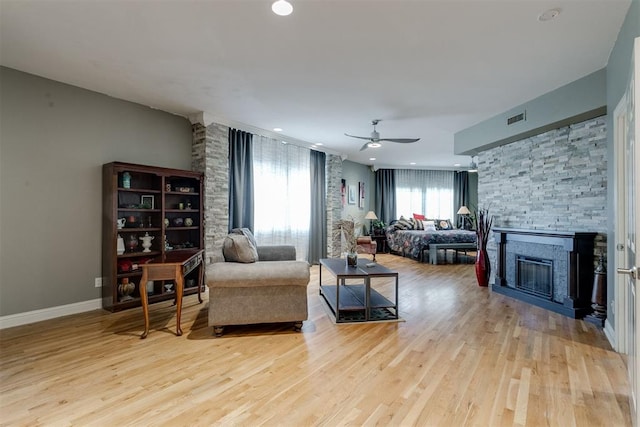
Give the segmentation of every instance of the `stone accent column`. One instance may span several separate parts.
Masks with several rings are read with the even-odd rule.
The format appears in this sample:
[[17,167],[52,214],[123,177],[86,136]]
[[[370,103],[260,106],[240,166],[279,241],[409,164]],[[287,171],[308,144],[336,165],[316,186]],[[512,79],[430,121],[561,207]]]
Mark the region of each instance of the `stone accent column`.
[[327,225],[327,245],[328,243],[327,253],[329,257],[340,257],[341,253],[341,237],[334,231],[338,228],[338,224],[341,219],[342,206],[341,201],[342,159],[338,155],[327,154],[326,167],[327,190],[326,203]]
[[192,169],[204,173],[204,201],[205,205],[204,210],[205,223],[204,238],[207,263],[212,260],[222,260],[221,250],[223,241],[228,232],[229,211],[228,200],[229,185],[228,180],[228,137],[229,127],[214,123],[206,127],[200,123],[192,124],[193,135],[192,152]]

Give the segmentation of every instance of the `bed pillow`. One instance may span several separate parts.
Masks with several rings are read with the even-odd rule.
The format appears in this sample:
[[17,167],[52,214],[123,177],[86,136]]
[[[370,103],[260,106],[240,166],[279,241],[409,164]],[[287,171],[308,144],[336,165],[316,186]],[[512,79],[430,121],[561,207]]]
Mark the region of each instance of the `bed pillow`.
[[425,220],[425,215],[414,213],[413,214],[413,218],[417,220]]
[[415,230],[424,230],[424,224],[422,220],[420,219],[412,218],[413,228]]
[[436,228],[439,230],[450,230],[454,229],[449,219],[437,219],[435,225],[436,223]]

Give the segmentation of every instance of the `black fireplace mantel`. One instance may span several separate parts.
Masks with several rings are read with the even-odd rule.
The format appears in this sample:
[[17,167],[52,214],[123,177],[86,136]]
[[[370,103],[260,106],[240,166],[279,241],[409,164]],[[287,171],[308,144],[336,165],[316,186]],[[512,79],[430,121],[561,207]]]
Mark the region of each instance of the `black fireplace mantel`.
[[[590,232],[561,231],[526,229],[518,229],[494,227],[493,231],[497,249],[495,281],[492,285],[493,291],[575,318],[580,318],[591,312],[591,294],[593,282],[594,258],[594,239],[597,233]],[[562,301],[547,299],[518,290],[513,282],[513,277],[508,277],[507,270],[507,262],[512,262],[513,256],[507,256],[511,246],[528,244],[553,246],[564,258],[560,264],[566,266],[566,271],[560,272],[554,286],[563,292]]]

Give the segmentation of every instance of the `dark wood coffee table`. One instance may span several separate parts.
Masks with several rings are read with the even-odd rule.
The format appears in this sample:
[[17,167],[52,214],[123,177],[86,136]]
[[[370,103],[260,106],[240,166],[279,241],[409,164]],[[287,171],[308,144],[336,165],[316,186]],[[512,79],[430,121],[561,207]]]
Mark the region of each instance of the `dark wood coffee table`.
[[[398,273],[378,264],[373,267],[366,267],[371,261],[359,258],[357,267],[347,267],[345,259],[340,258],[320,259],[319,276],[320,285],[319,290],[320,294],[328,304],[336,318],[336,324],[345,322],[398,320],[398,286],[399,280]],[[395,294],[393,302],[372,288],[372,278],[395,278]],[[336,279],[336,285],[323,285],[322,278],[323,267],[329,271]],[[360,283],[350,283],[361,278]]]

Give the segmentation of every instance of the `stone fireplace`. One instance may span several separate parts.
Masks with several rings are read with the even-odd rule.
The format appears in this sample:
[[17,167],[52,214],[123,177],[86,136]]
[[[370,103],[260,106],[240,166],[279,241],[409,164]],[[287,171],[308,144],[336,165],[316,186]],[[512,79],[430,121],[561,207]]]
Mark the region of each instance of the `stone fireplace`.
[[495,278],[492,287],[493,291],[575,318],[580,318],[591,312],[591,288],[593,283],[594,239],[597,233],[515,229],[495,227],[493,231],[497,250]]

